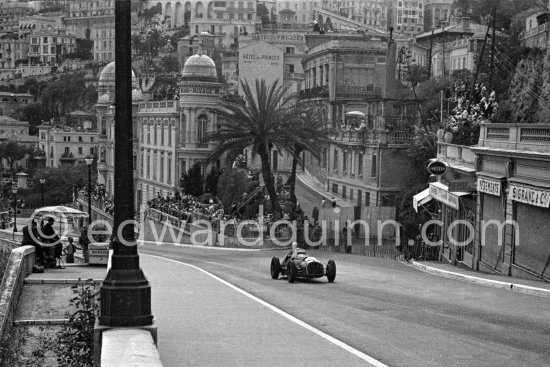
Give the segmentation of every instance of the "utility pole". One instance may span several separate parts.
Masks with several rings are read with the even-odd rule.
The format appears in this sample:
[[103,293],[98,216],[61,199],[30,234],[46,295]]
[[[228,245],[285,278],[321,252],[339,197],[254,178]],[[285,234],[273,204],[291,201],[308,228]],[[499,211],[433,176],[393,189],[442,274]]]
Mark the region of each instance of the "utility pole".
[[428,79],[431,79],[432,71],[432,66],[433,48],[433,42],[434,32],[434,28],[432,27],[431,37],[430,39],[430,43],[428,65]]
[[[479,57],[475,75],[474,80],[472,84],[472,91],[474,90],[477,80],[481,65],[482,65],[483,57],[487,41],[490,28],[488,25],[484,41],[481,52]],[[494,19],[496,11],[496,7],[493,7],[492,15],[493,19]]]
[[495,63],[494,64],[496,41],[495,36],[496,30],[495,32],[496,24],[496,15],[498,0],[493,4],[493,15],[492,24],[491,53],[491,60],[490,77],[489,81],[490,87],[490,91],[494,90],[493,83],[493,78]]
[[445,27],[443,27],[442,30],[443,30],[442,33],[442,74],[444,78],[445,76],[445,38]]

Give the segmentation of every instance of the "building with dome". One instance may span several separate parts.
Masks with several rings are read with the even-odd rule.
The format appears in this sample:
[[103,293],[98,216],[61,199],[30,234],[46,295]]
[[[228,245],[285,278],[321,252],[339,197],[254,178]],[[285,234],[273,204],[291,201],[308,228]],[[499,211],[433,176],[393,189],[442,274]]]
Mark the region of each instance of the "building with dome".
[[208,173],[211,165],[207,160],[214,147],[214,143],[200,143],[207,132],[217,129],[218,121],[216,110],[220,103],[221,84],[219,83],[215,64],[212,59],[200,52],[188,58],[183,67],[178,85],[179,94],[172,100],[140,102],[138,106],[137,119],[139,148],[138,165],[137,196],[140,203],[144,203],[158,195],[167,196],[180,189],[180,177],[196,164],[200,164],[204,177]]
[[[105,66],[100,74],[97,88],[98,96],[98,101],[95,106],[96,112],[97,125],[99,134],[97,142],[98,148],[97,158],[98,178],[98,183],[105,185],[106,192],[111,195],[114,193],[114,139],[115,133],[114,128],[115,104],[115,62],[112,62]],[[133,129],[134,137],[136,137],[136,130],[135,115],[137,110],[138,103],[142,101],[143,97],[134,73],[132,71],[132,93],[133,99],[132,118],[134,122]],[[137,154],[135,153],[134,166],[134,170],[137,166]],[[133,151],[137,152],[137,140]]]

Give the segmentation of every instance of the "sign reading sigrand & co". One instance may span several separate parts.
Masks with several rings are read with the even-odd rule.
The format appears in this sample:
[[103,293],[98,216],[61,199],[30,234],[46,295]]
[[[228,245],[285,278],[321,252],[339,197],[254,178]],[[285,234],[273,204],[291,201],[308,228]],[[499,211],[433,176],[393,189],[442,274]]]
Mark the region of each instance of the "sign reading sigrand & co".
[[541,207],[548,208],[550,205],[550,191],[519,186],[514,184],[510,184],[509,191],[509,199],[514,201]]

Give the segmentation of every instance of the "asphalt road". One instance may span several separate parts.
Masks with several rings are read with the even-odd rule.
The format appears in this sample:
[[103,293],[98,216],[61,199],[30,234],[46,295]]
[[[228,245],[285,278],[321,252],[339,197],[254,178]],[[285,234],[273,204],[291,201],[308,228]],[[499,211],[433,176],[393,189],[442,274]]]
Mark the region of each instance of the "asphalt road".
[[284,256],[285,250],[248,252],[202,248],[146,245],[140,247],[139,251],[185,262],[206,270],[355,348],[390,366],[550,366],[550,299],[508,292],[443,278],[420,272],[394,260],[325,252],[316,250],[307,252],[323,261],[333,257],[337,265],[336,281],[330,285],[325,278],[289,284],[284,277],[273,281],[268,273],[271,256]]

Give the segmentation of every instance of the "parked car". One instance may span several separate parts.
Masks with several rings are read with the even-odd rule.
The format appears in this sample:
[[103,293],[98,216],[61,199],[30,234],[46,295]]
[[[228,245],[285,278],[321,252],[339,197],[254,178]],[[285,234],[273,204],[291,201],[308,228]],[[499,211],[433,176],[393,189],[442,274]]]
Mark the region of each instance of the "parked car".
[[326,276],[329,282],[334,282],[336,275],[336,265],[334,260],[330,260],[325,264],[321,263],[319,260],[312,256],[307,255],[305,250],[298,248],[295,255],[292,250],[284,257],[282,261],[277,257],[273,257],[271,261],[270,271],[272,279],[278,279],[279,275],[287,276],[288,282],[293,283],[297,278],[306,279],[319,278]]

